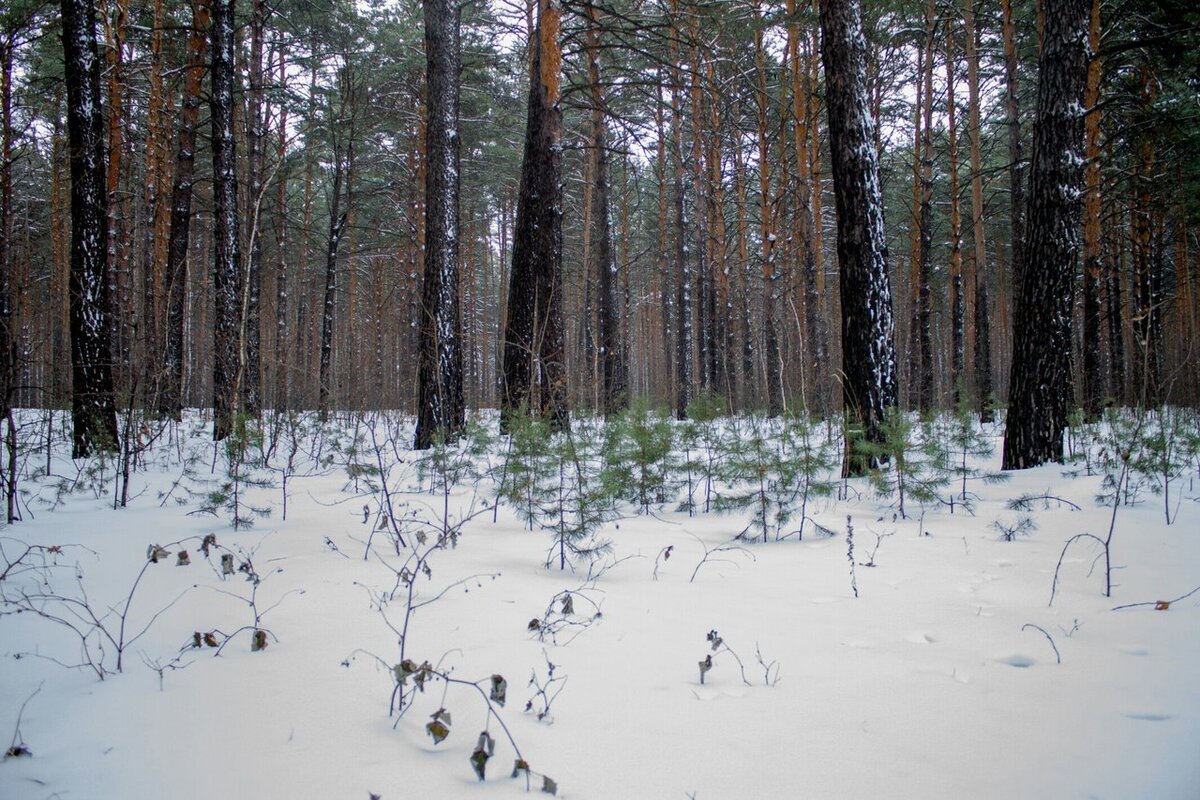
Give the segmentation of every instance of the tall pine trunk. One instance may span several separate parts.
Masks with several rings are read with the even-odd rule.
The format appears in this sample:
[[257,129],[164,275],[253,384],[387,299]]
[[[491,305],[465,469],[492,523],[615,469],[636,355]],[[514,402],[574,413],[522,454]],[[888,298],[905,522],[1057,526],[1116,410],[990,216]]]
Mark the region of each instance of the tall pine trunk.
[[870,114],[866,78],[866,52],[859,0],[820,0],[820,11],[831,151],[836,207],[842,313],[843,399],[847,429],[843,476],[864,475],[876,460],[857,446],[858,441],[882,442],[884,417],[896,403],[896,376],[892,303],[887,271],[887,251],[874,123]]
[[619,288],[617,265],[613,255],[610,215],[609,161],[605,101],[600,72],[600,27],[596,7],[590,4],[587,8],[587,40],[590,91],[593,158],[592,218],[595,225],[594,256],[599,283],[598,325],[602,380],[602,411],[607,416],[621,411],[628,406],[628,393],[625,355],[620,331]]
[[1014,316],[1014,342],[1009,408],[1003,454],[1003,469],[1021,469],[1063,459],[1062,436],[1073,399],[1071,362],[1074,279],[1080,249],[1079,234],[1083,169],[1083,95],[1087,69],[1088,0],[1049,0],[1039,62],[1039,75],[1028,212],[1028,238]]
[[1085,156],[1087,160],[1084,176],[1085,187],[1083,241],[1083,321],[1082,344],[1083,370],[1083,410],[1089,420],[1098,420],[1105,393],[1105,377],[1102,370],[1101,292],[1103,269],[1101,257],[1100,112],[1096,107],[1099,99],[1102,64],[1098,54],[1100,42],[1100,0],[1092,0],[1088,42],[1093,55],[1088,65],[1084,104],[1087,115],[1085,122]]
[[425,194],[425,256],[418,368],[417,424],[414,449],[427,449],[439,438],[449,438],[464,425],[463,360],[460,338],[459,257],[459,118],[460,8],[456,0],[425,0],[427,159]]
[[100,87],[100,67],[95,36],[96,16],[93,0],[63,0],[61,7],[63,30],[65,79],[67,85],[71,175],[71,217],[72,221],[69,290],[73,385],[72,399],[73,457],[81,459],[99,451],[115,451],[118,438],[113,387],[111,330],[109,326],[109,289],[107,277],[108,221],[104,135]]
[[569,425],[562,316],[561,102],[560,85],[561,54],[558,41],[561,13],[560,0],[538,0],[536,28],[533,37],[527,124],[514,235],[504,347],[504,370],[501,402],[502,424],[514,414],[529,411],[548,419],[553,428],[564,431]]
[[192,28],[189,36],[173,182],[165,275],[166,312],[162,377],[159,392],[159,412],[180,420],[183,400],[184,327],[187,292],[187,268],[194,176],[196,141],[209,14],[209,0],[192,0]]
[[974,9],[974,0],[965,0],[965,32],[968,75],[972,229],[973,236],[974,304],[974,367],[976,400],[982,422],[992,421],[991,398],[993,390],[990,317],[983,198],[982,147],[979,75],[979,36]]
[[214,362],[213,367],[214,439],[220,441],[232,432],[235,418],[240,408],[240,349],[239,332],[242,326],[242,277],[240,248],[236,142],[234,137],[233,106],[235,31],[234,0],[211,0],[211,93],[210,106],[212,131],[214,227]]

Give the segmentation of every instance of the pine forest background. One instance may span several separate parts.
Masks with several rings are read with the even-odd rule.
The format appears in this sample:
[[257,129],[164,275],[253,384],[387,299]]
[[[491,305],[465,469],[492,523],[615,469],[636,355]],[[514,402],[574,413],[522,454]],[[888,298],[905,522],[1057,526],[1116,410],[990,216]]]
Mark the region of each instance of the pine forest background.
[[[627,359],[628,392],[667,406],[711,390],[736,410],[782,406],[828,412],[840,406],[840,322],[834,212],[817,10],[805,0],[611,1],[594,5],[566,1],[561,18],[564,345],[570,407],[601,409],[600,289],[606,224],[615,271],[619,341]],[[317,408],[328,288],[328,407],[415,410],[425,231],[426,138],[424,29],[421,4],[246,0],[236,6],[233,130],[238,149],[241,267],[247,376],[265,409]],[[865,4],[869,96],[877,126],[902,407],[947,408],[959,395],[981,405],[1006,398],[1012,347],[1014,257],[1031,136],[1043,10],[1033,0],[891,0]],[[1183,0],[1105,0],[1091,4],[1095,50],[1088,77],[1083,252],[1076,269],[1073,381],[1081,405],[1198,403],[1200,384],[1200,12]],[[207,46],[208,0],[101,0],[98,10],[109,219],[108,284],[117,406],[158,406],[168,346],[168,247],[183,114],[197,99],[193,195],[182,292],[183,404],[213,406],[214,216]],[[0,13],[3,119],[0,197],[4,316],[13,355],[12,406],[69,407],[72,387],[68,310],[71,175],[59,6],[11,0]],[[458,235],[464,397],[469,408],[496,407],[528,90],[535,6],[496,1],[462,5],[461,186]],[[598,180],[597,115],[603,118],[606,181]]]

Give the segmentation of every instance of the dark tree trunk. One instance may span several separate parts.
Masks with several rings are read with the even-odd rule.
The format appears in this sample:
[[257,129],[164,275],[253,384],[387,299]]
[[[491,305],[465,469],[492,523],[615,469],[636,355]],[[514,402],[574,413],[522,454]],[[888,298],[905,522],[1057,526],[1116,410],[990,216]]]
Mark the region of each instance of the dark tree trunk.
[[973,0],[965,0],[966,47],[968,70],[969,102],[969,121],[971,144],[970,156],[971,170],[974,290],[974,345],[976,401],[982,422],[991,422],[993,417],[991,397],[993,390],[990,332],[990,316],[984,219],[982,165],[982,130],[980,118],[979,57],[980,32],[976,25]]
[[340,210],[342,181],[345,168],[340,148],[335,144],[335,161],[330,209],[330,223],[326,245],[321,336],[319,348],[318,385],[318,406],[319,418],[323,421],[327,419],[332,391],[332,363],[333,333],[336,304],[337,272],[337,261],[340,242],[345,230],[347,217],[345,212]]
[[65,79],[68,93],[68,126],[70,143],[72,223],[69,290],[73,378],[73,458],[84,458],[98,451],[115,451],[118,436],[114,403],[107,270],[107,202],[104,142],[105,130],[101,112],[100,69],[95,36],[96,18],[93,0],[62,0]]
[[0,31],[0,96],[0,423],[7,419],[16,384],[18,356],[17,351],[16,319],[14,313],[12,248],[11,244],[13,228],[12,153],[13,136],[12,119],[12,90],[14,37],[10,30]]
[[692,396],[692,385],[694,378],[693,343],[694,339],[692,297],[692,249],[689,244],[692,233],[688,215],[685,178],[687,167],[684,153],[682,96],[684,76],[680,47],[681,22],[678,18],[678,0],[672,0],[670,52],[672,82],[670,102],[673,166],[672,201],[674,208],[673,220],[676,268],[675,297],[675,360],[676,364],[675,415],[677,419],[685,419]]
[[887,271],[887,252],[879,174],[878,154],[874,144],[875,121],[871,118],[866,81],[866,51],[858,0],[820,0],[822,47],[826,76],[829,135],[837,214],[837,247],[840,270],[840,291],[842,307],[843,397],[847,429],[843,475],[850,476],[866,474],[874,460],[855,446],[858,441],[882,442],[884,417],[896,403],[896,376],[892,303]]
[[502,423],[513,413],[532,412],[547,418],[555,429],[566,430],[569,426],[562,318],[561,108],[560,81],[561,54],[558,41],[561,10],[558,0],[538,0],[526,133],[515,225],[504,347],[504,371],[501,398]]
[[458,0],[424,0],[427,91],[426,113],[427,125],[427,161],[425,191],[425,254],[418,370],[417,423],[414,448],[427,450],[438,437],[451,438],[465,423],[459,297],[459,129],[460,15]]
[[1063,459],[1062,436],[1073,399],[1071,366],[1074,277],[1080,250],[1079,231],[1083,169],[1083,114],[1081,105],[1087,69],[1088,0],[1048,0],[1040,64],[1028,214],[1029,225],[1024,264],[1016,298],[1012,376],[1002,468],[1021,469]]
[[246,176],[246,223],[248,227],[248,254],[242,323],[244,362],[241,378],[242,400],[247,414],[256,415],[261,411],[260,310],[262,246],[262,208],[265,155],[263,145],[265,135],[263,43],[265,22],[268,12],[265,0],[252,0],[252,12],[250,22],[250,50],[248,68],[248,104],[246,124],[247,163]]
[[926,33],[923,100],[923,117],[921,143],[921,190],[919,210],[919,238],[920,246],[916,318],[919,361],[917,407],[922,412],[929,412],[935,404],[935,376],[932,343],[932,240],[933,164],[932,131],[934,39],[935,26],[933,0],[927,0],[926,17]]
[[171,212],[165,273],[166,313],[165,348],[159,398],[159,412],[177,420],[181,418],[182,402],[185,309],[187,293],[187,273],[197,127],[199,118],[201,82],[203,76],[209,14],[208,0],[192,0],[193,21],[188,43],[187,67],[185,71],[179,133],[173,182]]
[[600,29],[595,5],[587,7],[588,23],[587,37],[589,60],[589,81],[591,88],[591,120],[594,157],[592,201],[594,205],[592,217],[595,222],[595,250],[596,272],[599,278],[599,340],[603,382],[602,411],[607,416],[623,411],[628,404],[626,362],[620,329],[619,286],[617,267],[612,251],[610,211],[609,161],[605,102],[600,75]]
[[1005,67],[1005,122],[1008,132],[1008,143],[1011,233],[1010,254],[1011,276],[1015,295],[1020,284],[1024,261],[1026,226],[1025,175],[1021,137],[1018,98],[1018,60],[1016,46],[1016,35],[1011,0],[1001,0],[1002,14],[1002,32]]
[[0,97],[0,424],[5,427],[5,449],[6,463],[2,472],[4,477],[5,519],[9,525],[18,520],[17,497],[17,432],[15,420],[11,414],[17,379],[18,351],[17,320],[14,313],[12,248],[11,244],[13,228],[12,155],[13,136],[12,119],[12,87],[15,40],[13,28],[6,26],[6,30],[0,31]]
[[1087,162],[1085,173],[1083,260],[1083,321],[1082,344],[1083,372],[1083,411],[1090,421],[1098,420],[1104,398],[1105,384],[1102,363],[1101,291],[1103,268],[1101,259],[1100,112],[1096,107],[1099,97],[1101,74],[1101,62],[1098,54],[1100,42],[1100,0],[1092,0],[1088,40],[1093,56],[1088,65],[1084,106],[1088,113],[1085,123],[1085,155]]
[[210,103],[213,161],[214,241],[214,361],[213,384],[214,410],[214,439],[220,441],[232,432],[235,417],[239,411],[241,359],[239,335],[242,325],[242,277],[240,249],[236,143],[234,138],[233,103],[235,30],[234,8],[235,0],[211,0],[211,96]]

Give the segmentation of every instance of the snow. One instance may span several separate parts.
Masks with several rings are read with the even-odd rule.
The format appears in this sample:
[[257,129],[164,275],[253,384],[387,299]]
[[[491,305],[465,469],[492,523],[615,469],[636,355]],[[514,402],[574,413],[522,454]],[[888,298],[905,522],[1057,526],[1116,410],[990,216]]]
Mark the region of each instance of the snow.
[[[431,553],[431,573],[414,584],[422,600],[454,587],[412,617],[406,652],[470,681],[501,673],[508,681],[508,704],[499,712],[534,772],[553,777],[563,798],[1021,797],[1192,798],[1200,795],[1200,709],[1200,592],[1161,610],[1117,605],[1177,598],[1200,584],[1200,490],[1194,465],[1171,488],[1180,499],[1178,522],[1167,527],[1154,496],[1118,511],[1113,544],[1117,586],[1107,599],[1091,545],[1078,542],[1065,556],[1055,605],[1048,606],[1053,571],[1066,539],[1080,532],[1106,533],[1111,510],[1094,505],[1101,480],[1056,465],[1017,473],[1008,484],[978,486],[974,514],[912,503],[908,521],[860,482],[851,482],[848,500],[819,500],[812,517],[837,536],[749,544],[703,558],[743,529],[749,514],[633,513],[603,526],[617,562],[592,584],[583,565],[567,573],[543,568],[550,534],[529,531],[507,506],[468,521],[455,548]],[[27,613],[0,617],[0,732],[18,731],[33,755],[0,763],[0,798],[384,797],[515,797],[525,794],[525,780],[508,778],[515,753],[495,721],[496,754],[481,785],[467,764],[488,709],[467,687],[433,683],[395,726],[387,714],[397,647],[400,598],[377,611],[371,598],[393,586],[402,560],[377,530],[370,560],[362,560],[380,500],[344,468],[375,459],[347,427],[336,449],[327,437],[320,460],[303,456],[315,440],[304,438],[282,520],[279,483],[244,490],[251,504],[274,509],[249,530],[232,531],[226,518],[196,514],[198,499],[179,505],[181,463],[163,447],[151,453],[152,468],[134,475],[129,509],[111,510],[111,480],[99,491],[58,496],[52,480],[26,481],[32,516],[0,531],[6,564],[28,544],[66,545],[49,577],[56,591],[77,594],[76,567],[94,608],[122,607],[152,545],[215,533],[219,545],[254,563],[268,647],[252,653],[249,630],[237,634],[220,652],[189,647],[193,633],[252,626],[249,580],[210,567],[193,539],[189,565],[150,564],[130,606],[129,634],[153,624],[125,653],[124,672],[106,677],[54,664],[80,659],[79,643],[62,627]],[[572,634],[540,643],[526,625],[567,589],[583,591],[603,612],[597,619],[578,602]],[[391,475],[396,506],[436,522],[443,498],[418,488],[412,453],[400,450]],[[1007,543],[990,525],[1019,516],[1005,502],[1026,493],[1055,495],[1082,508],[1050,501],[1028,512],[1038,529]],[[547,658],[566,679],[545,720],[521,711],[535,694],[528,677],[547,678]],[[449,497],[452,516],[493,497],[492,478]],[[697,663],[713,652],[705,635],[714,628],[745,665],[746,686],[730,653],[718,651],[702,686]],[[424,726],[443,705],[454,717],[448,739],[435,747]],[[176,452],[211,458],[206,431],[198,429]],[[858,600],[851,595],[846,516],[853,518]],[[197,492],[213,477],[202,459],[182,483]],[[4,581],[5,595],[37,586],[28,573]],[[767,686],[755,650],[778,670],[778,682]],[[392,430],[399,448],[412,440],[410,420]],[[69,458],[57,457],[56,473],[75,477]],[[492,464],[501,463],[504,445],[493,444]]]

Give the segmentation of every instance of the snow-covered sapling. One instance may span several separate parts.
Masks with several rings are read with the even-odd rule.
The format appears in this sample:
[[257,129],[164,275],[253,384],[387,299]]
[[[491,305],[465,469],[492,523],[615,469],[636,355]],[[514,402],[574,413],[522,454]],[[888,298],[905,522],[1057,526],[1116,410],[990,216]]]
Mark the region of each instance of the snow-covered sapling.
[[637,400],[624,413],[608,421],[604,431],[602,468],[600,472],[600,481],[614,498],[634,503],[640,513],[649,512],[652,507],[661,506],[670,501],[678,492],[677,467],[674,458],[675,430],[669,415],[662,411],[651,407],[646,400]]

